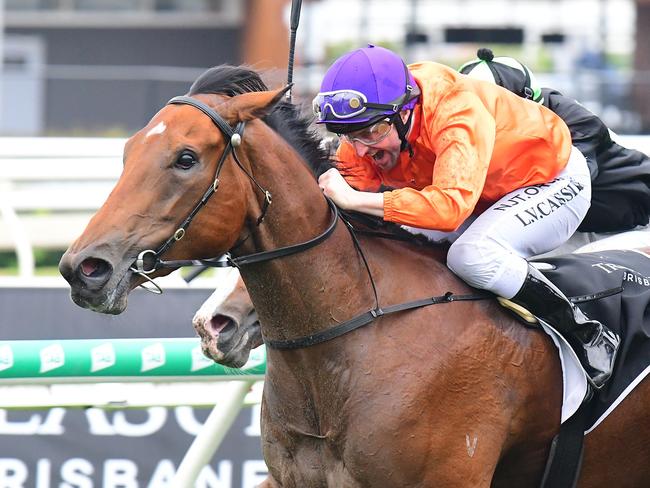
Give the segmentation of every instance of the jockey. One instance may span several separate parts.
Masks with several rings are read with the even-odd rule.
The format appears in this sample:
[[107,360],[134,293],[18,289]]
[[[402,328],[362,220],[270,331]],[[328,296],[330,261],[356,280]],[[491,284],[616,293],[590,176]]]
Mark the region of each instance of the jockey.
[[579,103],[555,90],[539,87],[533,74],[525,65],[510,57],[495,57],[490,49],[483,48],[478,50],[478,59],[466,63],[458,70],[463,74],[497,84],[524,98],[530,99],[547,107],[563,119],[570,131],[573,145],[585,156],[590,170],[592,185],[591,207],[578,228],[579,232],[617,233],[648,225],[650,210],[650,157],[637,150],[627,148],[615,143],[609,130],[602,120]]
[[525,259],[549,251],[565,242],[576,230],[590,207],[591,178],[585,157],[571,145],[570,132],[560,118],[541,105],[523,99],[491,83],[464,76],[444,65],[428,62],[407,66],[397,54],[380,47],[370,46],[342,55],[328,70],[312,105],[319,121],[343,139],[337,153],[338,166],[320,175],[319,187],[341,207],[381,217],[387,221],[418,229],[430,229],[432,238],[451,241],[446,265],[469,285],[490,291],[523,306],[558,330],[574,348],[593,386],[600,389],[610,377],[620,338],[598,321],[589,318]]

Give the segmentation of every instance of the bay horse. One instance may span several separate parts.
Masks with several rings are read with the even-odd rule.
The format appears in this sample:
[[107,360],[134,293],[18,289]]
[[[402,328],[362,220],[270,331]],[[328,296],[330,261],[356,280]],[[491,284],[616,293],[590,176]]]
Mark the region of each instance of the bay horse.
[[[358,247],[347,227],[339,221],[317,185],[313,169],[324,162],[317,159],[318,143],[294,107],[282,101],[284,90],[267,91],[256,73],[243,68],[222,67],[210,70],[196,81],[186,98],[173,99],[125,144],[123,172],[111,195],[61,259],[60,270],[71,286],[71,297],[78,305],[103,313],[120,313],[126,308],[128,293],[148,277],[161,275],[191,259],[218,256],[231,249],[231,262],[238,265],[257,313],[267,345],[321,333],[365,311],[377,309],[369,275],[373,277],[379,304],[390,305],[448,292],[466,294],[474,292],[444,266],[444,251],[407,242],[358,236]],[[290,349],[269,348],[262,406],[262,449],[270,474],[266,487],[300,488],[441,487],[535,487],[540,483],[551,441],[560,423],[562,380],[557,351],[545,333],[523,327],[492,300],[448,302],[377,318],[372,324],[313,346]],[[649,383],[645,380],[586,440],[580,487],[644,487],[650,475]],[[308,242],[311,247],[274,259],[257,260],[249,256]]]

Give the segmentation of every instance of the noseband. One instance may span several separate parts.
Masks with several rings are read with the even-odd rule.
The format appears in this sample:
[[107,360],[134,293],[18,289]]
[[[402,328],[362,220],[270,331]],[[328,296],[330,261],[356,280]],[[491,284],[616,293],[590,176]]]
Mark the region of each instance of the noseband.
[[[155,250],[150,249],[140,252],[130,269],[134,273],[138,274],[156,288],[144,287],[149,291],[156,293],[162,293],[162,289],[148,276],[158,270],[165,268],[177,268],[187,266],[236,267],[266,261],[301,252],[315,246],[330,236],[336,226],[338,219],[338,210],[336,206],[329,198],[327,199],[332,215],[332,219],[327,229],[321,234],[306,242],[276,249],[233,258],[228,253],[221,257],[209,259],[179,260],[163,261],[161,257],[173,244],[181,240],[186,235],[186,230],[196,215],[206,204],[212,195],[216,193],[220,183],[219,176],[227,158],[231,153],[236,164],[264,195],[264,202],[261,214],[257,221],[257,227],[261,224],[272,201],[272,196],[270,192],[262,187],[255,178],[242,164],[235,149],[241,145],[245,126],[245,122],[238,122],[234,128],[214,110],[206,104],[194,98],[186,96],[178,96],[171,99],[167,104],[182,105],[189,105],[199,110],[209,117],[228,142],[217,164],[214,180],[199,201],[173,234]],[[144,261],[150,262],[148,266]]]

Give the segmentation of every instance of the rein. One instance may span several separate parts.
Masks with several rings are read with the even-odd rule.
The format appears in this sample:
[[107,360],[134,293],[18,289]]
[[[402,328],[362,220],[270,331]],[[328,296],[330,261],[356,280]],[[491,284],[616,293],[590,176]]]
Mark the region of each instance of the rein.
[[[244,129],[244,123],[240,122],[233,128],[214,110],[206,104],[196,99],[185,96],[179,96],[171,99],[167,104],[183,104],[193,106],[209,117],[224,136],[228,138],[228,142],[218,162],[213,183],[174,233],[160,246],[155,250],[147,250],[140,252],[130,270],[151,282],[157,289],[145,288],[155,293],[162,293],[161,289],[148,275],[160,269],[197,265],[212,267],[238,267],[259,263],[303,252],[323,242],[332,235],[339,220],[343,221],[349,231],[355,247],[361,257],[373,290],[375,307],[333,327],[317,333],[290,340],[263,340],[267,346],[274,349],[296,349],[311,346],[325,342],[372,323],[377,318],[394,313],[433,305],[458,301],[472,301],[492,298],[493,294],[483,293],[459,295],[448,292],[443,295],[428,297],[413,301],[381,307],[374,279],[365,255],[356,235],[357,231],[349,221],[341,216],[337,207],[331,199],[325,196],[332,218],[326,230],[317,236],[305,242],[234,258],[227,254],[219,258],[205,259],[164,261],[159,257],[176,242],[183,238],[188,227],[199,210],[203,208],[209,199],[218,189],[220,172],[228,156],[232,153],[233,159],[240,168],[264,195],[265,202],[262,214],[257,221],[258,226],[262,223],[272,200],[270,192],[262,187],[240,162],[235,149],[240,146]],[[146,267],[145,258],[152,260],[150,267]],[[370,232],[377,235],[382,233]]]
[[218,268],[229,267],[233,267],[240,268],[241,266],[254,264],[299,253],[307,250],[319,244],[328,238],[332,233],[336,227],[339,216],[338,209],[334,203],[330,199],[326,197],[332,216],[330,223],[325,231],[317,236],[305,242],[291,245],[279,248],[273,250],[260,252],[239,257],[233,257],[229,254],[225,254],[219,258],[207,259],[181,260],[174,260],[170,261],[158,260],[156,264],[156,269],[169,268],[174,268],[186,266],[205,266]]

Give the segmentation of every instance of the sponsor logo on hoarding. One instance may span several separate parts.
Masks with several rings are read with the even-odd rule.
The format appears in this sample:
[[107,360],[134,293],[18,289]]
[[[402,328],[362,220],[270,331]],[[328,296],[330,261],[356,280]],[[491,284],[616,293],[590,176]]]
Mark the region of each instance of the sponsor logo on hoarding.
[[106,343],[91,349],[91,372],[99,371],[115,365],[116,359],[115,349],[111,343]]
[[0,371],[8,369],[12,367],[14,363],[12,347],[5,345],[0,347]]
[[142,363],[141,372],[149,371],[160,367],[164,365],[166,360],[164,347],[162,343],[156,343],[143,348],[141,353]]
[[191,350],[191,370],[192,372],[200,370],[214,365],[214,362],[210,359],[203,355],[202,350],[200,345]]
[[48,372],[63,366],[65,363],[65,355],[63,347],[59,344],[53,344],[43,348],[40,352],[40,373]]

